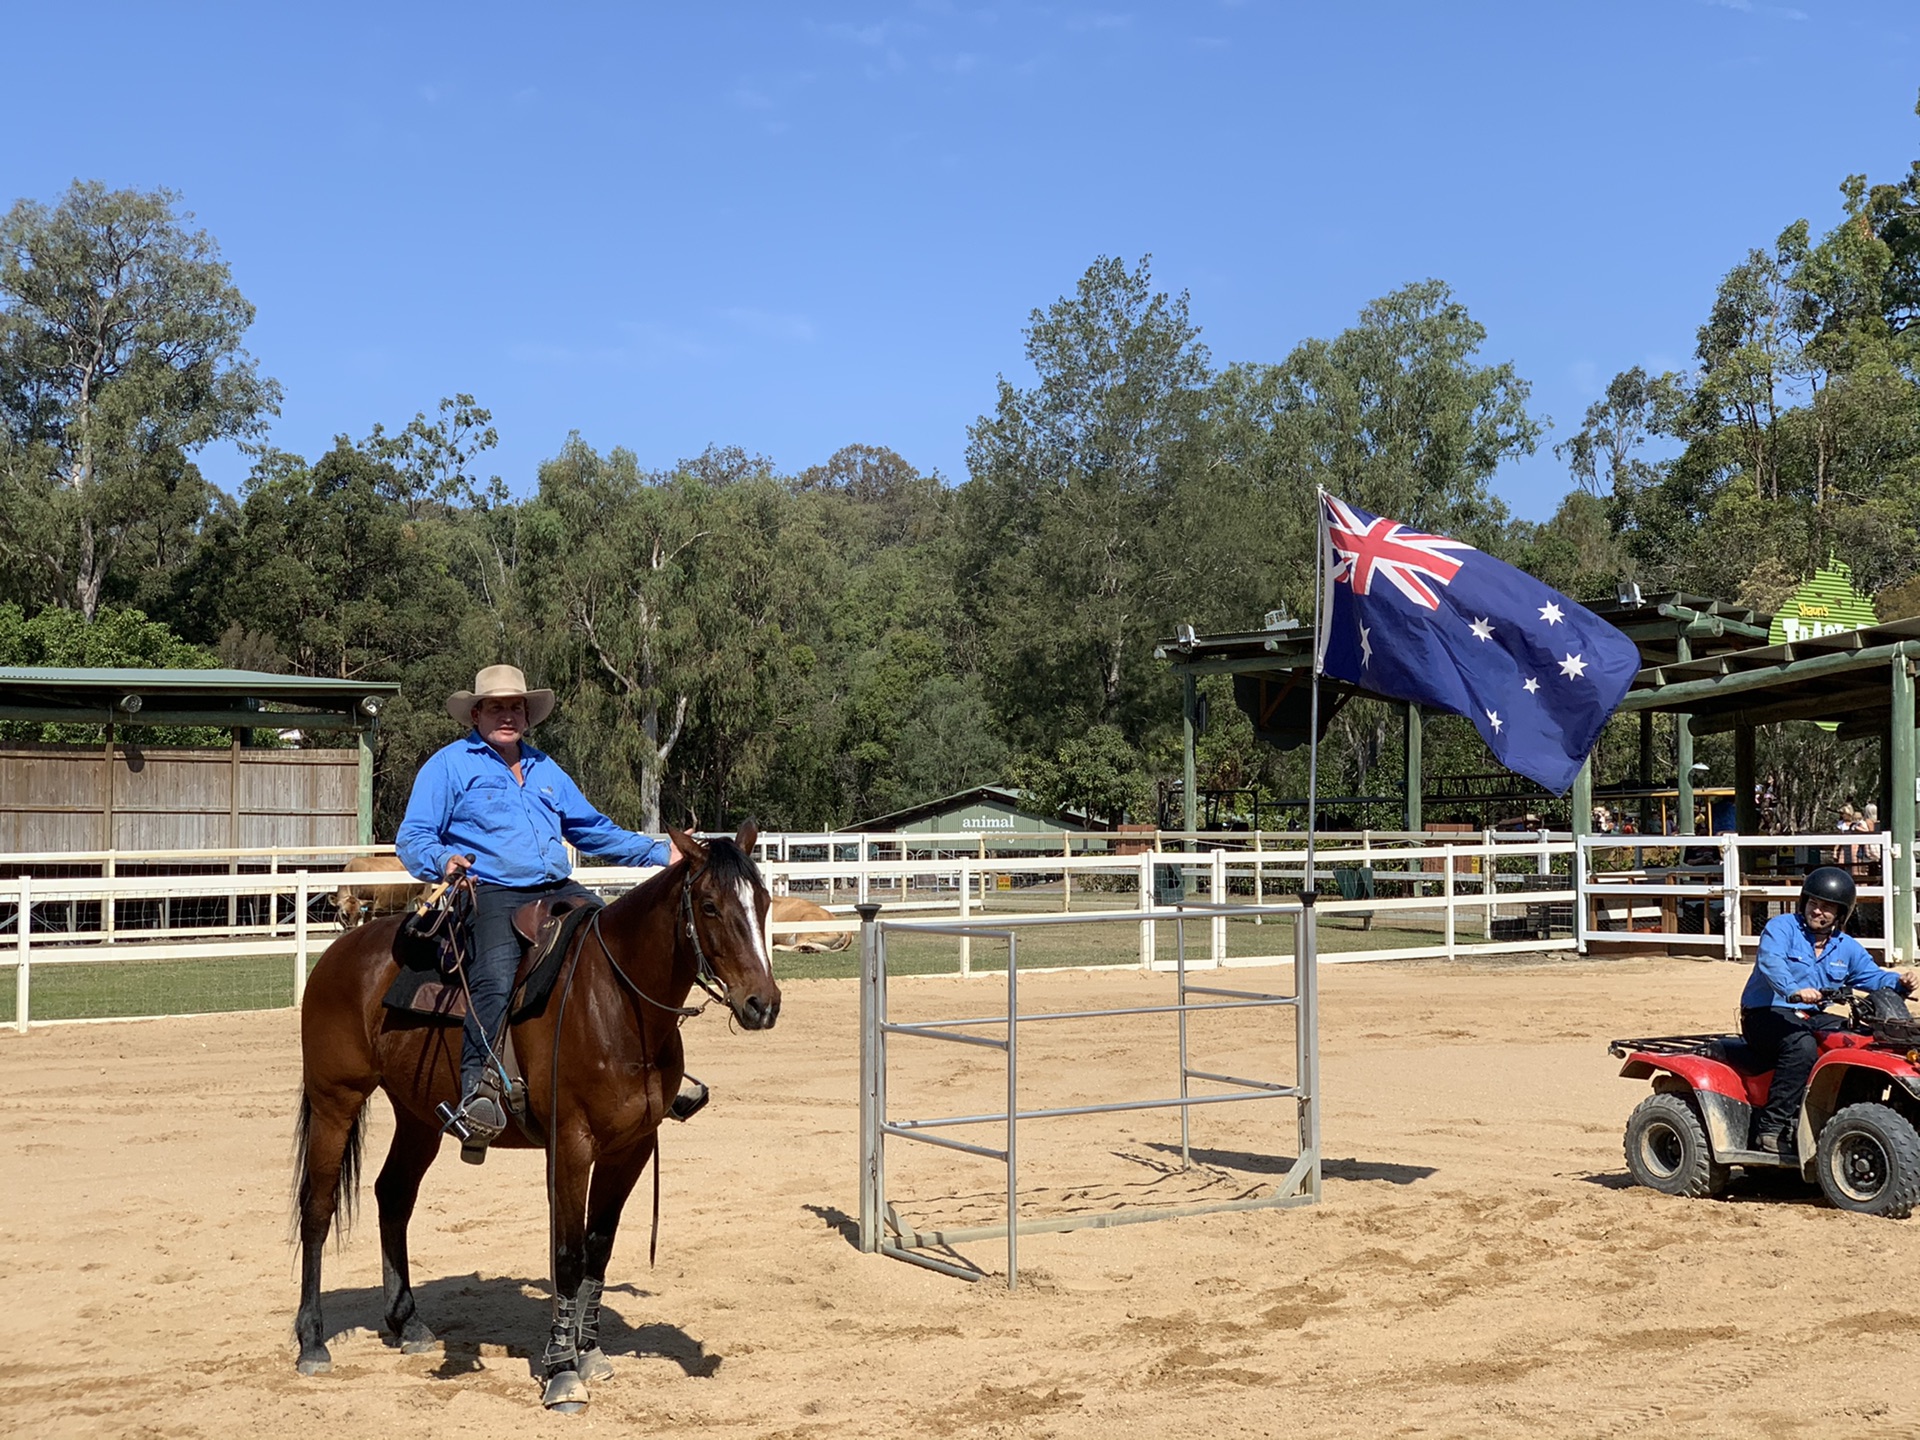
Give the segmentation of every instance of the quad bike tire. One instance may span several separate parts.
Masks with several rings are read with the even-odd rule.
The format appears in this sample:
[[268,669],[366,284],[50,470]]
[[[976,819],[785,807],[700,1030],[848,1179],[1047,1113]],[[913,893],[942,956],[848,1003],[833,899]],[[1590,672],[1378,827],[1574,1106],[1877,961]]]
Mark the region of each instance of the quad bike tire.
[[1714,1161],[1706,1129],[1691,1096],[1664,1092],[1649,1096],[1631,1113],[1625,1130],[1624,1149],[1627,1167],[1637,1183],[1665,1194],[1702,1199],[1725,1192],[1730,1178],[1729,1167]]
[[1908,1217],[1920,1202],[1920,1134],[1906,1117],[1888,1105],[1869,1102],[1842,1107],[1821,1129],[1816,1154],[1816,1178],[1824,1195],[1834,1207],[1858,1213],[1897,1219]]

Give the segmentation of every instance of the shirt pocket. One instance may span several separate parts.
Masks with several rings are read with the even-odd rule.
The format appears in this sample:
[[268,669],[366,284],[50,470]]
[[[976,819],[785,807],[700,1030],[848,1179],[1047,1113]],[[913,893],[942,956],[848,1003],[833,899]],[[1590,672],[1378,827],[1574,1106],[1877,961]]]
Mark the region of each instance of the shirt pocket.
[[471,782],[464,795],[464,808],[470,821],[482,832],[494,835],[509,834],[518,829],[522,810],[511,781],[482,777]]

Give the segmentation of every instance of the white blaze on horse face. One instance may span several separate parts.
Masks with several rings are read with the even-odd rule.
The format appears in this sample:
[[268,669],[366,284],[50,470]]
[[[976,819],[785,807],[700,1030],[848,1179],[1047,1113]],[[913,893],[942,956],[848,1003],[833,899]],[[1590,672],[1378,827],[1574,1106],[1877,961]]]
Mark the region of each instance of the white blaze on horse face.
[[768,977],[772,976],[770,958],[766,952],[764,928],[759,923],[754,890],[750,881],[742,879],[735,882],[743,911],[748,918],[748,926],[754,958],[761,964]]

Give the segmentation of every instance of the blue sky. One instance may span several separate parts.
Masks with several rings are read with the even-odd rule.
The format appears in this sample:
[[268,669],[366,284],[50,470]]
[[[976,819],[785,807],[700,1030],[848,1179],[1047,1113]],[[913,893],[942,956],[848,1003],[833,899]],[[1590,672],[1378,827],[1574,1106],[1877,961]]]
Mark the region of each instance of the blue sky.
[[[1278,360],[1303,337],[1336,333],[1370,299],[1414,278],[1444,278],[1488,330],[1487,358],[1514,360],[1555,425],[1539,458],[1502,470],[1495,487],[1520,516],[1544,519],[1569,484],[1551,450],[1619,368],[1684,364],[1719,275],[1797,216],[1830,225],[1846,173],[1894,179],[1920,151],[1920,9],[1885,1],[1611,0],[1607,3],[975,5],[101,5],[89,11],[83,59],[57,6],[9,7],[9,49],[41,60],[10,67],[0,198],[54,199],[74,177],[179,190],[260,312],[249,346],[287,392],[273,443],[308,454],[467,390],[492,409],[503,440],[491,466],[522,494],[571,430],[661,467],[715,443],[740,445],[794,471],[851,442],[890,445],[922,468],[962,479],[967,425],[992,404],[996,375],[1025,381],[1021,328],[1100,254],[1151,255],[1158,284],[1185,291],[1215,360]],[[237,489],[245,461],[226,448],[199,457],[213,479]]]

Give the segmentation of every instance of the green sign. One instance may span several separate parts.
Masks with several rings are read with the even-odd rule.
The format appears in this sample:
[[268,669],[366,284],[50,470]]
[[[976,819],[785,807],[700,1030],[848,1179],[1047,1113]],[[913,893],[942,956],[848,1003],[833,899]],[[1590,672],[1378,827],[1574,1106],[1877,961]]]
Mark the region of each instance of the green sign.
[[1878,623],[1871,600],[1853,588],[1850,567],[1836,559],[1799,587],[1774,615],[1769,632],[1769,644],[1787,643],[1860,628]]
[[[1849,565],[1834,559],[1800,586],[1774,615],[1769,631],[1769,644],[1788,643],[1861,628],[1878,623],[1871,600],[1854,589]],[[1837,731],[1837,722],[1816,722],[1824,731]]]

